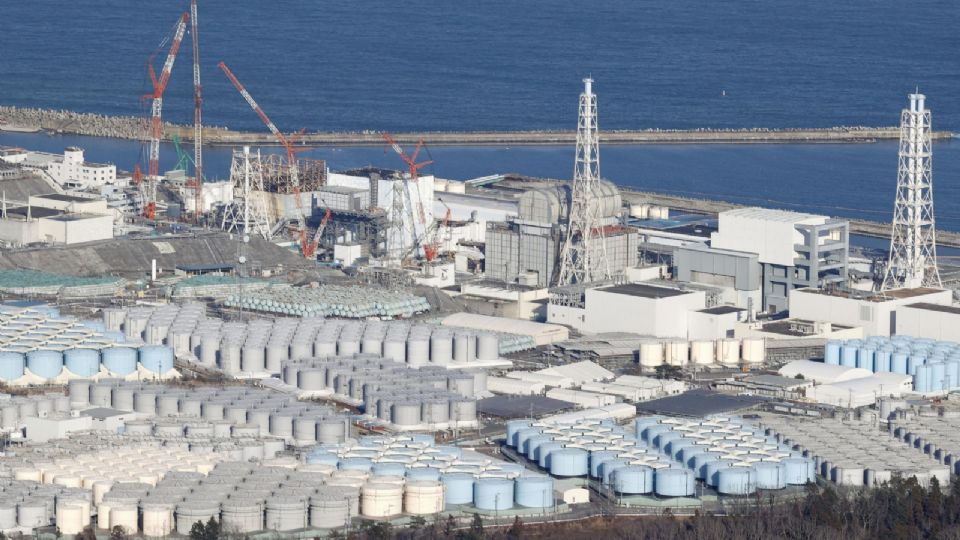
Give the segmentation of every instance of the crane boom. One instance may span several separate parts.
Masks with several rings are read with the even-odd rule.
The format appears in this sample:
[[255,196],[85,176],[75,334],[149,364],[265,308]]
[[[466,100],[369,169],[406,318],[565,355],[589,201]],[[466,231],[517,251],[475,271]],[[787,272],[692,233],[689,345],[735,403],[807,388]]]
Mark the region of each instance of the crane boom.
[[202,200],[203,169],[202,150],[202,90],[200,74],[199,37],[198,29],[197,0],[191,0],[190,16],[193,59],[193,75],[195,108],[194,115],[194,162],[195,214],[199,218],[203,211]]
[[[384,132],[382,136],[387,142],[393,150],[408,165],[409,171],[409,179],[415,182],[419,179],[419,169],[434,162],[429,160],[420,163],[416,163],[416,159],[425,142],[421,139],[418,143],[412,156],[408,155],[397,142],[390,133]],[[426,219],[422,201],[418,200],[416,207],[417,217],[425,235],[426,233]],[[406,203],[411,216],[411,221],[413,221],[413,209],[408,178],[403,178]],[[421,240],[417,238],[416,227],[414,226],[412,235],[414,244],[413,249],[420,247]]]
[[144,215],[151,219],[155,217],[156,203],[156,191],[159,174],[159,148],[162,135],[162,112],[163,96],[186,29],[186,25],[190,17],[189,13],[183,13],[176,26],[172,43],[160,75],[159,80],[152,64],[152,55],[148,63],[148,70],[153,86],[153,93],[148,96],[152,99],[151,110],[150,139],[150,147],[147,184],[144,200]]

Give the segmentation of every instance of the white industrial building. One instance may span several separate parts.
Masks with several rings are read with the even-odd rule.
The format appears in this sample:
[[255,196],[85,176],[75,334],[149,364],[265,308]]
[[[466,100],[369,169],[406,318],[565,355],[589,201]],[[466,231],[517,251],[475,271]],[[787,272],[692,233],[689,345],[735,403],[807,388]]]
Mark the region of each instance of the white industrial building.
[[0,211],[0,240],[10,245],[19,246],[37,243],[62,244],[73,244],[113,238],[114,227],[114,211],[108,208],[106,201],[61,194],[50,194],[30,197],[27,205],[14,205],[3,202]]
[[908,375],[888,372],[873,373],[865,369],[831,365],[820,362],[803,360],[788,363],[779,370],[779,374],[784,377],[793,378],[800,376],[817,384],[805,390],[805,398],[821,404],[843,407],[859,407],[874,404],[880,397],[898,397],[912,390],[912,376]]
[[665,338],[687,338],[689,332],[688,313],[706,308],[706,296],[703,291],[685,290],[656,286],[640,283],[631,283],[587,289],[566,294],[562,291],[553,292],[548,307],[548,322],[567,325],[581,332],[593,334],[603,332],[628,332],[641,335]]
[[794,378],[799,375],[806,379],[822,384],[832,384],[872,376],[872,372],[862,368],[853,368],[807,360],[797,360],[786,364],[777,371],[782,377]]
[[548,324],[529,321],[522,321],[500,317],[489,316],[460,312],[449,315],[440,323],[445,326],[528,336],[532,338],[536,346],[540,346],[562,341],[569,339],[569,329],[555,324]]
[[22,150],[18,152],[8,151],[0,155],[1,160],[29,169],[44,171],[52,180],[65,189],[84,189],[116,183],[117,178],[116,165],[95,163],[85,161],[83,148],[71,146],[66,148],[62,156],[43,152],[37,152]]
[[960,342],[960,307],[954,305],[923,302],[918,302],[900,306],[896,310],[896,334],[942,341]]
[[[719,213],[719,229],[711,235],[711,249],[757,254],[757,260],[762,266],[762,312],[779,313],[788,310],[791,290],[798,288],[817,288],[846,283],[848,273],[849,222],[824,216],[761,208],[739,208]],[[719,275],[730,275],[729,270]],[[694,271],[704,271],[695,267]]]
[[877,294],[858,291],[807,289],[798,289],[790,292],[790,317],[814,321],[824,321],[850,327],[862,327],[865,336],[887,336],[898,333],[896,312],[902,307],[910,304],[923,303],[948,306],[952,304],[952,291],[930,288],[909,288],[892,290]]

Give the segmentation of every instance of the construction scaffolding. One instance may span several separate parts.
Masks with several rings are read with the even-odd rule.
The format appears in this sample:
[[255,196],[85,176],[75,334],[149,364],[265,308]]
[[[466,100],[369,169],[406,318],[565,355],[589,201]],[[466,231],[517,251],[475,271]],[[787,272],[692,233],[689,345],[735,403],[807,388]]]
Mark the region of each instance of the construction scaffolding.
[[262,158],[263,180],[263,186],[265,191],[269,192],[286,194],[295,192],[295,181],[299,182],[299,192],[310,192],[315,191],[325,184],[326,176],[326,162],[322,160],[299,158],[295,160],[297,175],[294,179],[290,173],[291,169],[284,157],[278,154],[268,154]]

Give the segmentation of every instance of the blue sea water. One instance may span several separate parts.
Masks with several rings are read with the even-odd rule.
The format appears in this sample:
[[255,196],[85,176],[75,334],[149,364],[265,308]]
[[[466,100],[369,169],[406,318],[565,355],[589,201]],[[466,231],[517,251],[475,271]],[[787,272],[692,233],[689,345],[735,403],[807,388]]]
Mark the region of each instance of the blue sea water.
[[[937,128],[960,130],[960,32],[960,13],[955,0],[900,2],[885,0],[795,0],[787,3],[764,0],[599,0],[587,2],[552,0],[457,2],[434,0],[335,2],[324,0],[200,0],[201,56],[207,123],[242,129],[262,129],[261,123],[215,65],[224,59],[283,130],[452,130],[573,128],[581,77],[592,73],[600,100],[601,128],[820,127],[843,125],[895,125],[908,93],[918,86],[928,95]],[[116,114],[139,114],[139,96],[148,91],[145,61],[187,6],[188,0],[106,0],[90,1],[35,0],[4,2],[0,17],[0,103]],[[189,36],[174,68],[165,105],[166,119],[187,122],[193,119]]]

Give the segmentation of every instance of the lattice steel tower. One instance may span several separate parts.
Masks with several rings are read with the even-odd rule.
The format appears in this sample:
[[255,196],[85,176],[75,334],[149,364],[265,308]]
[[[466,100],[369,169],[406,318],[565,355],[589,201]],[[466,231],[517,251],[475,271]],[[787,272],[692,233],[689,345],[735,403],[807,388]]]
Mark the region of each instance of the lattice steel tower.
[[931,112],[925,108],[925,97],[922,93],[909,94],[909,108],[902,110],[900,130],[899,163],[896,198],[892,227],[890,254],[882,285],[881,291],[899,287],[942,286],[936,262],[936,241],[932,183]]
[[593,79],[587,77],[584,81],[584,91],[580,96],[575,165],[566,238],[561,253],[561,263],[557,284],[585,283],[611,278],[606,253],[605,240],[601,221],[600,206],[596,200],[597,185],[600,179],[599,160],[599,144],[597,120],[597,99],[592,90]]
[[227,231],[247,235],[259,235],[266,239],[271,238],[271,233],[264,196],[262,165],[259,152],[252,154],[249,147],[245,146],[242,151],[234,151],[231,167],[231,180],[234,192],[234,202],[227,207],[223,217],[222,228]]

